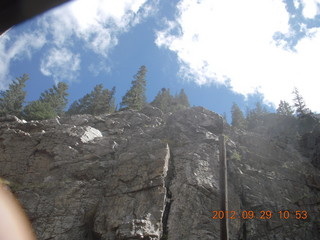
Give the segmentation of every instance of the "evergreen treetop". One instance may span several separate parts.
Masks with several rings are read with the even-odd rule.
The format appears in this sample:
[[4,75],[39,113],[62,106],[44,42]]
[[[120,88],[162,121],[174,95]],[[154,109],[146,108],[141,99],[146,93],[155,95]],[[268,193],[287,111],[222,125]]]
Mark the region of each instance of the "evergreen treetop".
[[287,116],[293,116],[294,111],[293,110],[289,103],[285,101],[281,100],[278,107],[276,111],[277,111],[277,114]]
[[40,98],[27,104],[24,109],[23,112],[24,117],[28,120],[42,120],[47,119],[54,118],[58,115],[64,114],[64,110],[68,102],[67,96],[68,96],[67,90],[68,86],[66,83],[60,82],[56,85],[40,94]]
[[177,98],[177,103],[181,105],[186,107],[190,107],[189,101],[187,96],[184,90],[185,89],[181,89],[181,90]]
[[174,101],[172,96],[170,93],[170,89],[162,88],[158,93],[154,100],[151,103],[151,105],[160,109],[164,112],[170,112],[173,102]]
[[38,100],[30,102],[28,105],[26,105],[23,112],[26,120],[42,120],[55,118],[57,115],[55,111],[52,107],[48,102],[45,102]]
[[145,65],[141,66],[138,72],[134,77],[131,88],[130,88],[122,99],[120,106],[121,109],[128,109],[141,110],[146,103],[146,78],[145,80],[147,69]]
[[68,93],[66,92],[68,88],[68,86],[66,83],[60,82],[56,85],[58,86],[55,85],[51,88],[43,93],[41,95],[39,99],[42,102],[48,103],[50,105],[57,115],[64,113],[64,110],[68,102],[67,95],[68,97]]
[[243,113],[239,107],[236,103],[233,103],[231,110],[231,115],[232,113],[231,119],[232,117],[232,121],[231,123],[233,127],[240,128],[240,129],[245,127],[245,119]]
[[310,109],[307,108],[305,102],[303,98],[300,94],[297,88],[294,88],[293,92],[294,98],[293,97],[294,103],[295,111],[298,117],[302,117],[303,116],[311,113]]
[[5,91],[1,91],[0,94],[0,116],[3,116],[7,114],[14,115],[20,117],[22,114],[23,106],[24,100],[25,102],[26,92],[22,89],[26,86],[25,83],[29,78],[29,77],[26,73],[22,76],[17,78],[10,84],[9,85],[9,89]]
[[247,129],[252,129],[256,127],[260,124],[261,118],[263,116],[268,113],[267,109],[264,107],[263,107],[261,102],[256,102],[256,104],[255,108],[247,111],[246,121],[247,127]]
[[94,90],[87,94],[82,98],[72,103],[67,113],[71,115],[76,114],[87,114],[98,115],[100,114],[114,112],[115,110],[115,101],[114,97],[115,91],[115,87],[113,87],[111,91],[107,89],[103,89],[103,85],[99,84],[94,87]]
[[160,109],[165,113],[178,111],[179,110],[187,108],[190,106],[188,98],[183,89],[181,90],[179,94],[173,97],[170,92],[170,89],[162,88],[158,93],[154,100],[151,103],[151,105],[156,107]]

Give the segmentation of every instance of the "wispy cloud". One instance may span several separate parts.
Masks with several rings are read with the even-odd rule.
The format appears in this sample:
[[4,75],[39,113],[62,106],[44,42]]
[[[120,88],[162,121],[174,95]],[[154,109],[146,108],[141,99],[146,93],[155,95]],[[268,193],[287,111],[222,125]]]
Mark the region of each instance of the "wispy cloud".
[[106,57],[110,49],[112,49],[118,42],[118,36],[127,31],[133,26],[141,21],[142,17],[147,17],[150,6],[157,1],[137,0],[125,0],[121,1],[103,0],[93,0],[89,1],[85,0],[79,0],[71,3],[63,8],[58,8],[48,14],[43,18],[39,20],[39,25],[44,27],[47,31],[47,33],[52,35],[53,43],[58,46],[68,46],[72,45],[72,39],[76,37],[78,40],[82,41],[87,48],[102,56]]
[[246,95],[259,91],[264,94],[266,102],[277,105],[281,99],[292,101],[291,91],[295,85],[304,96],[309,107],[320,112],[320,107],[315,89],[319,88],[320,70],[316,65],[316,60],[320,53],[320,32],[319,28],[308,29],[305,37],[299,40],[295,46],[288,47],[287,39],[295,37],[295,32],[289,23],[290,15],[287,11],[285,3],[281,1],[271,0],[246,0],[242,1],[232,0],[219,1],[209,0],[196,1],[190,0],[182,0],[178,6],[175,21],[168,21],[164,30],[157,32],[156,44],[160,47],[164,47],[176,52],[180,63],[180,72],[181,76],[200,85],[213,84],[224,84],[230,86],[233,91]]
[[22,60],[26,58],[31,58],[33,52],[43,47],[46,41],[45,35],[39,32],[29,33],[31,32],[26,32],[20,35],[19,37],[8,33],[11,31],[9,31],[0,37],[0,89],[6,88],[12,79],[9,73],[11,61],[18,60]]
[[66,81],[70,82],[72,81],[76,81],[78,76],[78,72],[80,68],[80,55],[73,53],[69,50],[65,48],[57,49],[59,48],[52,48],[48,53],[46,57],[42,59],[40,69],[43,74],[47,76],[52,76],[56,84],[60,81]]
[[106,64],[105,61],[101,60],[96,63],[92,63],[88,66],[88,70],[95,76],[99,75],[102,71],[103,72],[107,73],[111,71],[111,67]]
[[[9,31],[0,38],[0,88],[4,88],[8,82],[7,80],[10,68],[10,64],[14,61],[23,59],[27,57],[31,58],[34,52],[46,44],[48,54],[44,54],[40,66],[41,72],[47,76],[52,76],[55,81],[63,80],[70,81],[74,81],[80,70],[81,56],[81,51],[90,51],[103,58],[107,58],[110,50],[118,44],[118,37],[140,22],[151,14],[158,0],[123,0],[119,1],[109,0],[76,0],[54,9],[31,21],[32,24],[37,23],[37,33],[26,33],[31,32],[31,28],[24,31]],[[66,62],[62,55],[72,62]],[[65,65],[69,67],[69,71],[67,74]],[[105,71],[101,67],[100,71]],[[25,25],[27,29],[29,25]],[[57,62],[60,61],[65,64]]]

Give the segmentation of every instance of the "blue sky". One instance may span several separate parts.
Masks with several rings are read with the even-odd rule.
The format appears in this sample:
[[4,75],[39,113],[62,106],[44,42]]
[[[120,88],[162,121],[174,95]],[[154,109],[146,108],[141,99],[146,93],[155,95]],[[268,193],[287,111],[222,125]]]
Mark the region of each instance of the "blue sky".
[[237,102],[244,111],[260,99],[272,110],[282,99],[292,103],[292,89],[297,87],[305,99],[307,104],[313,111],[320,112],[319,95],[320,68],[317,60],[320,55],[320,0],[245,0],[241,1],[233,0],[124,0],[120,1],[104,0],[78,0],[61,6],[14,27],[0,37],[0,89],[5,89],[14,78],[26,73],[31,76],[27,86],[27,101],[36,100],[43,91],[59,81],[63,81],[69,84],[70,103],[91,91],[96,84],[102,83],[108,88],[116,87],[117,104],[129,88],[134,75],[142,64],[147,66],[147,100],[152,101],[159,90],[164,87],[175,93],[184,88],[192,105],[200,105],[221,114],[225,111],[229,116],[232,102]]

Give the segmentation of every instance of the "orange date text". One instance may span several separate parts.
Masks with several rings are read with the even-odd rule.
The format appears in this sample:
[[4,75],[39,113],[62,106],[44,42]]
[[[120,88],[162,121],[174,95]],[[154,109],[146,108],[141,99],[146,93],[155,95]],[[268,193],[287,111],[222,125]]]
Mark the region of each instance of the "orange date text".
[[285,210],[286,211],[281,211],[273,212],[269,210],[264,211],[264,210],[260,211],[244,210],[239,212],[235,211],[223,211],[219,210],[221,211],[212,211],[212,219],[222,219],[226,218],[231,219],[255,219],[268,220],[275,217],[282,219],[300,219],[304,220],[308,218],[308,214],[307,211],[301,210],[294,211],[292,212]]

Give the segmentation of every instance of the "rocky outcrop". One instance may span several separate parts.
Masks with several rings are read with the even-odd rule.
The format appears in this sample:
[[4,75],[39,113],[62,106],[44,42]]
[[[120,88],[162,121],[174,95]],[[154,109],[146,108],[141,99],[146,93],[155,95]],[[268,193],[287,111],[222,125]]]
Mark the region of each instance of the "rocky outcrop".
[[302,152],[306,157],[310,158],[313,165],[319,169],[320,169],[320,124],[317,126],[311,131],[302,135],[300,141],[300,145]]
[[[320,202],[320,187],[319,170],[312,167],[311,160],[301,155],[290,141],[284,141],[273,134],[267,135],[257,132],[253,133],[234,130],[222,123],[220,116],[201,107],[196,107],[171,114],[163,114],[159,109],[148,107],[139,112],[126,111],[98,116],[84,115],[74,116],[51,120],[26,122],[15,118],[0,118],[0,176],[11,182],[11,188],[21,202],[31,220],[39,239],[102,239],[191,239],[220,239],[219,219],[213,219],[215,211],[219,210],[219,147],[218,136],[223,132],[227,137],[227,149],[229,184],[229,210],[235,215],[235,219],[229,219],[230,227],[230,239],[320,239],[320,225],[318,221]],[[290,212],[290,219],[279,219],[285,210]],[[269,219],[262,215],[267,211],[274,213]],[[303,219],[299,211],[307,211],[307,218]],[[255,214],[252,220],[248,215],[248,210]]]

